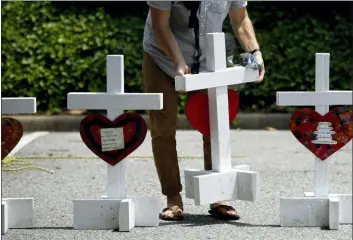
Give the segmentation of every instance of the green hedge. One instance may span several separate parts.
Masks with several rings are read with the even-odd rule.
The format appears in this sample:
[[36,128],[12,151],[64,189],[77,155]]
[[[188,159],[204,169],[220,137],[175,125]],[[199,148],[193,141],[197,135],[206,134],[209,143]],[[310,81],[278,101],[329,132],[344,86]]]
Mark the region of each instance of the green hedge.
[[125,63],[125,79],[127,91],[140,91],[142,58],[141,40],[144,24],[143,19],[135,17],[123,18],[113,18],[101,9],[94,11],[68,9],[60,12],[49,2],[8,2],[2,9],[2,94],[8,96],[37,96],[38,109],[44,111],[48,110],[52,113],[57,113],[66,108],[66,94],[71,91],[105,91],[106,81],[106,54],[123,54]]
[[[87,8],[68,3],[60,6],[52,2],[2,2],[2,50],[2,96],[37,96],[38,111],[48,111],[53,114],[66,110],[66,94],[71,91],[105,91],[106,73],[106,54],[123,54],[125,59],[125,92],[141,92],[142,40],[145,16],[147,9],[144,2],[143,10],[134,16],[128,14],[121,17],[108,13],[104,7]],[[264,3],[252,5],[250,1],[249,12],[256,29],[258,39],[263,50],[266,67],[265,81],[261,84],[248,84],[241,92],[241,111],[283,111],[275,105],[275,92],[282,90],[313,90],[314,86],[315,52],[331,52],[331,89],[350,90],[353,78],[352,24],[346,18],[336,14],[327,21],[317,16],[299,14],[295,9],[280,12],[277,8]],[[178,113],[182,113],[186,96],[182,95]],[[223,31],[231,32],[228,19]],[[140,2],[136,6],[142,6]]]

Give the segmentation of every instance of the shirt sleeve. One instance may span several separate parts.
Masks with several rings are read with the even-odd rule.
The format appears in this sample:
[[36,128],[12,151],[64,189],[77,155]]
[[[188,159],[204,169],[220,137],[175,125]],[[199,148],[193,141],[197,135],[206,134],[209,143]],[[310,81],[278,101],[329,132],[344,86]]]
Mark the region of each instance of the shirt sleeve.
[[245,8],[247,5],[247,1],[232,1],[231,4],[230,8]]
[[161,10],[169,10],[172,6],[172,1],[147,1],[148,6],[154,8]]

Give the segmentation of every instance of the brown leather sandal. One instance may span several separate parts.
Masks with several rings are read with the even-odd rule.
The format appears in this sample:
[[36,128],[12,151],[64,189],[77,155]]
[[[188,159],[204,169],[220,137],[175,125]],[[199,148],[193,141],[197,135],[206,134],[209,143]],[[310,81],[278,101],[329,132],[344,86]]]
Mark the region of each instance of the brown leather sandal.
[[[176,206],[175,207],[165,208],[162,211],[162,213],[160,213],[160,218],[161,220],[172,221],[179,221],[184,220],[183,211],[183,210]],[[171,211],[173,214],[173,216],[166,216],[164,213],[167,211]]]
[[[239,220],[240,218],[240,217],[237,213],[235,209],[231,206],[227,205],[217,205],[217,206],[208,211],[212,216],[220,220]],[[220,209],[223,209],[227,211],[227,212],[231,211],[235,211],[236,213],[236,215],[227,214],[227,213],[225,214],[220,211]]]

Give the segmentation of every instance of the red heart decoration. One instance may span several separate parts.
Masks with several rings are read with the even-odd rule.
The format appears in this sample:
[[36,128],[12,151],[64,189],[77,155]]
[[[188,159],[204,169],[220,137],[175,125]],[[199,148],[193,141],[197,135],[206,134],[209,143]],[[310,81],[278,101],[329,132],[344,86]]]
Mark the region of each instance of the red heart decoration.
[[[202,134],[206,136],[210,136],[210,127],[209,112],[208,95],[203,92],[197,92],[199,93],[192,94],[186,102],[185,111],[186,116],[191,125]],[[239,97],[237,93],[232,89],[228,89],[228,99],[229,115],[229,119],[230,125],[236,117],[238,111],[239,103]]]
[[[323,116],[318,113],[314,110],[306,108],[300,109],[294,112],[289,123],[289,127],[293,134],[301,144],[302,144],[321,160],[324,160],[348,143],[353,138],[353,112],[349,109],[345,107],[337,107]],[[326,143],[322,141],[328,141]],[[329,141],[335,141],[330,143]]]
[[147,126],[145,121],[139,114],[133,113],[124,113],[113,121],[109,120],[106,116],[99,114],[89,114],[81,121],[80,128],[80,134],[83,141],[89,149],[104,161],[113,166],[120,162],[140,146],[143,142],[147,133]]
[[22,137],[23,135],[23,127],[21,123],[17,120],[13,118],[2,118],[1,121],[2,125],[1,126],[1,160],[3,160],[16,146]]

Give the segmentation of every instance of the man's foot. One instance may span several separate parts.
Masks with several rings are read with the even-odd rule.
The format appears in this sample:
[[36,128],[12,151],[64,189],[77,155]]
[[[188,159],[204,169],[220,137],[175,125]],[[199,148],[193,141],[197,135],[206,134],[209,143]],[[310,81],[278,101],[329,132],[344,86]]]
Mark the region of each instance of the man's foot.
[[240,217],[235,209],[228,204],[230,203],[213,203],[215,204],[211,204],[210,207],[209,213],[216,218],[220,220],[239,220],[240,218]]
[[160,219],[170,221],[179,221],[184,219],[183,212],[183,210],[177,206],[172,206],[174,207],[168,207],[164,209],[160,215]]
[[182,199],[180,195],[176,195],[178,196],[168,197],[167,198],[167,208],[163,209],[161,215],[160,213],[160,218],[163,220],[179,221],[184,219],[183,212],[183,204]]

